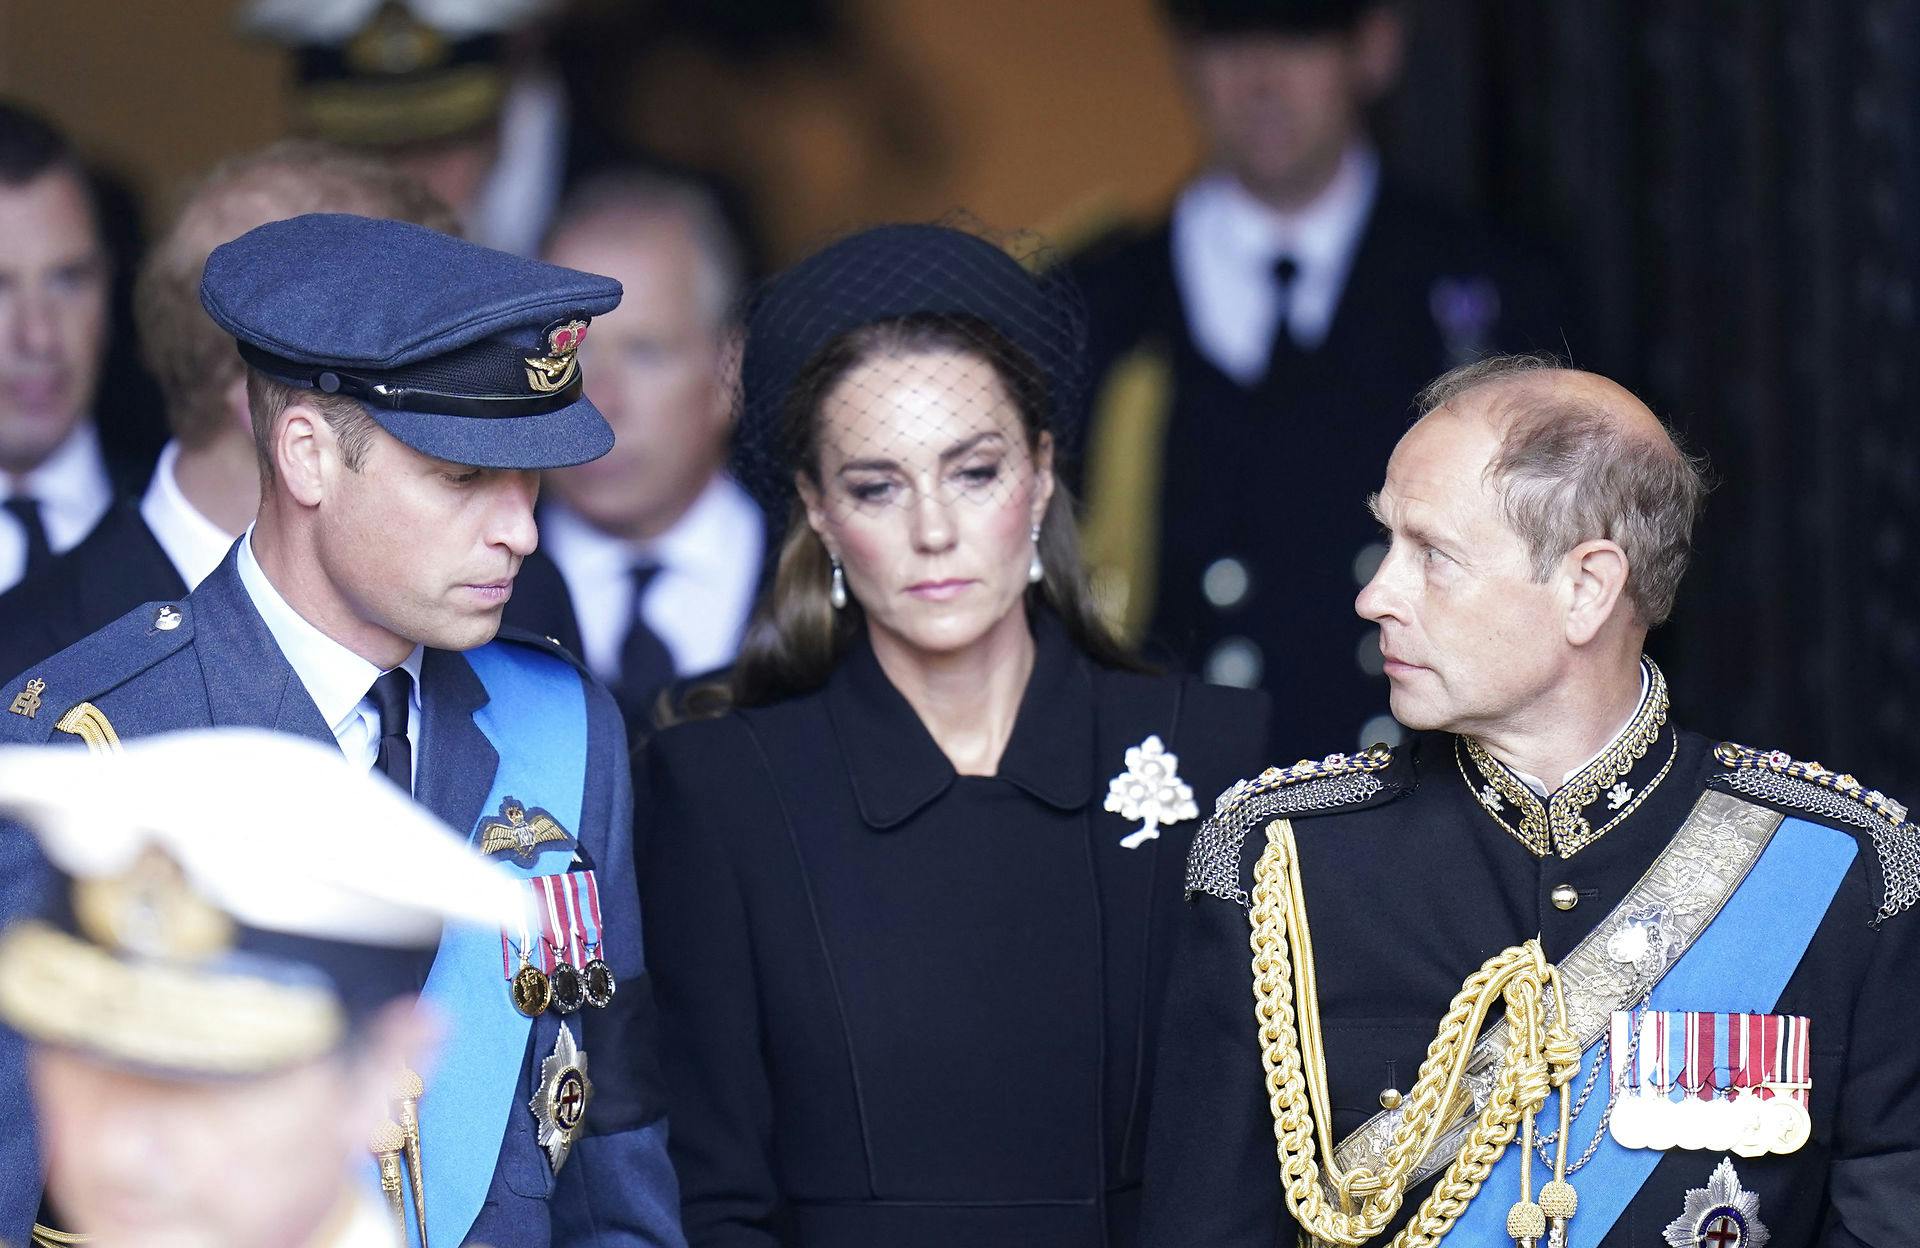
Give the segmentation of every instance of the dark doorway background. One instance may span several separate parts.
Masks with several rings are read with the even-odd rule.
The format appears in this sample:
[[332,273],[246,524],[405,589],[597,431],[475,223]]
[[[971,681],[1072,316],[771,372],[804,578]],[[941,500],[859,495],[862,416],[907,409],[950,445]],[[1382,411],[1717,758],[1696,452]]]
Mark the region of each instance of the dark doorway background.
[[1571,346],[1579,362],[1629,382],[1711,459],[1717,480],[1674,623],[1655,637],[1683,722],[1705,732],[1841,766],[1895,795],[1920,794],[1920,421],[1916,421],[1916,236],[1920,219],[1920,0],[1482,2],[1435,0],[1413,11],[1416,33],[1405,86],[1383,119],[1389,161],[1431,188],[1557,242],[1582,291],[1589,322]]

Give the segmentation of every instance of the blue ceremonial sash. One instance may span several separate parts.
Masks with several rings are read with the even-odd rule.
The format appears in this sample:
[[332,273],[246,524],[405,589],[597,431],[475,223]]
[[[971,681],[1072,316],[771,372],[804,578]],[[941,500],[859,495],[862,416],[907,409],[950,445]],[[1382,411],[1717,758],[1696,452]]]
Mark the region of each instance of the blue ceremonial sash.
[[[1770,1013],[1806,950],[1859,848],[1853,836],[1797,818],[1785,818],[1746,878],[1707,928],[1651,991],[1648,1009],[1671,1011]],[[1605,1133],[1592,1159],[1573,1178],[1579,1209],[1568,1225],[1568,1248],[1596,1248],[1667,1151],[1627,1148]],[[1518,1133],[1448,1236],[1464,1244],[1505,1244],[1507,1211],[1519,1197],[1520,1140]],[[1571,1141],[1586,1141],[1599,1131],[1609,1097],[1592,1095],[1571,1129]],[[1598,1078],[1596,1092],[1611,1085],[1608,1072],[1593,1069],[1601,1058],[1599,1040],[1588,1048],[1580,1078]],[[1536,1119],[1536,1131],[1543,1134],[1558,1128],[1557,1093]],[[1535,1157],[1535,1196],[1548,1177]]]
[[[518,1083],[533,1020],[515,1010],[501,967],[501,929],[460,923],[446,929],[421,996],[432,1004],[444,1026],[444,1036],[419,1107],[427,1228],[435,1245],[461,1244],[477,1217],[492,1182],[509,1114],[524,1099]],[[576,671],[563,662],[522,646],[489,644],[464,655],[490,696],[473,720],[498,753],[498,766],[479,820],[497,819],[506,797],[546,810],[575,840],[579,834],[586,776],[587,721],[584,689]],[[500,869],[522,879],[564,872],[573,861],[573,842],[549,842],[529,865],[510,853],[494,861]],[[419,1246],[410,1185],[406,1195],[409,1245]]]

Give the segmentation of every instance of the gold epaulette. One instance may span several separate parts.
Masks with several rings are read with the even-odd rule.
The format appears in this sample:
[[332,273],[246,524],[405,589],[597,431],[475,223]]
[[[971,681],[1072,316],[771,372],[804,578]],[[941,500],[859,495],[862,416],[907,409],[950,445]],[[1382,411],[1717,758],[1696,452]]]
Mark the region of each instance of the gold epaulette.
[[1354,754],[1331,754],[1319,760],[1302,760],[1289,767],[1270,767],[1255,777],[1240,780],[1217,797],[1214,814],[1196,834],[1188,858],[1184,891],[1189,899],[1202,892],[1248,906],[1250,896],[1241,883],[1241,853],[1251,828],[1269,819],[1331,812],[1374,799],[1386,786],[1377,775],[1393,763],[1392,749],[1380,743]]
[[1219,817],[1241,802],[1257,796],[1310,781],[1342,776],[1377,772],[1385,769],[1392,762],[1392,752],[1389,746],[1377,743],[1355,754],[1333,753],[1319,760],[1302,760],[1288,767],[1269,767],[1256,777],[1239,780],[1216,799],[1215,816]]
[[1879,856],[1885,888],[1876,924],[1920,902],[1920,828],[1909,821],[1909,808],[1878,790],[1869,788],[1850,774],[1830,769],[1817,762],[1796,760],[1783,751],[1761,751],[1725,741],[1715,747],[1714,758],[1728,771],[1715,779],[1714,784],[1770,804],[1800,810],[1831,821],[1848,824],[1867,832]]

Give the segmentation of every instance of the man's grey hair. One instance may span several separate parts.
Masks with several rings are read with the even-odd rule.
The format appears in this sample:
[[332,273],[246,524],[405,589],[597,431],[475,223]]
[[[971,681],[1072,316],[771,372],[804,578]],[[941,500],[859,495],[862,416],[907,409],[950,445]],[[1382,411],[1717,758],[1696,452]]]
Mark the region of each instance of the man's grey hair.
[[743,247],[714,194],[696,178],[679,173],[631,167],[589,176],[564,199],[545,239],[548,251],[569,231],[586,223],[610,219],[633,222],[675,217],[687,224],[700,261],[698,285],[701,313],[707,325],[716,330],[725,328],[737,315],[746,280]]
[[1506,520],[1527,545],[1536,581],[1545,581],[1569,551],[1586,540],[1607,539],[1619,544],[1629,565],[1625,594],[1641,621],[1651,627],[1666,621],[1691,556],[1693,528],[1709,488],[1704,460],[1686,454],[1670,429],[1664,437],[1646,437],[1580,396],[1555,389],[1548,374],[1568,366],[1548,355],[1494,356],[1456,368],[1430,383],[1416,400],[1422,418],[1472,392],[1495,385],[1506,391],[1499,414],[1506,427],[1500,445],[1485,473],[1500,495]]

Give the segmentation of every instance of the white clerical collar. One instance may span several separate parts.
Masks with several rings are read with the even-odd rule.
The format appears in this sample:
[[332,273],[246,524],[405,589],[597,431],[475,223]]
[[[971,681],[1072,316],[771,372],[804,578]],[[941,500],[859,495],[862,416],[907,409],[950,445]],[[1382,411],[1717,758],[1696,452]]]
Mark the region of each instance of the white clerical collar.
[[1273,265],[1282,255],[1294,260],[1297,272],[1288,296],[1288,326],[1294,342],[1305,350],[1317,347],[1327,336],[1379,190],[1379,158],[1370,146],[1356,143],[1345,152],[1331,182],[1312,202],[1293,212],[1278,211],[1257,198],[1233,175],[1216,169],[1187,185],[1174,204],[1171,228],[1175,273],[1195,344],[1223,371],[1248,386],[1261,379],[1267,365],[1280,308]]
[[[294,610],[271,583],[252,551],[253,526],[249,526],[238,548],[237,567],[242,584],[281,651],[309,693],[337,740],[346,732],[381,669],[317,629]],[[413,707],[418,710],[423,649],[417,645],[400,665],[413,677]]]
[[140,505],[141,516],[190,590],[219,566],[235,538],[197,509],[180,489],[175,472],[181,449],[176,440],[166,442]]
[[91,421],[82,421],[34,470],[13,479],[0,472],[0,498],[23,496],[38,500],[49,546],[61,554],[85,538],[113,503],[113,488],[100,447],[97,430]]
[[[1640,666],[1641,681],[1640,694],[1633,709],[1615,732],[1589,757],[1566,772],[1561,781],[1562,786],[1585,770],[1606,753],[1629,731],[1645,705],[1650,692],[1650,673],[1644,659]],[[1540,798],[1550,797],[1551,792],[1540,779],[1509,765],[1508,770]]]

